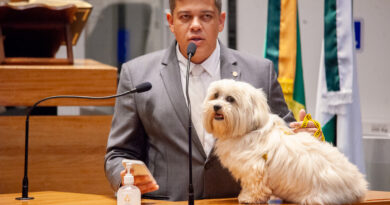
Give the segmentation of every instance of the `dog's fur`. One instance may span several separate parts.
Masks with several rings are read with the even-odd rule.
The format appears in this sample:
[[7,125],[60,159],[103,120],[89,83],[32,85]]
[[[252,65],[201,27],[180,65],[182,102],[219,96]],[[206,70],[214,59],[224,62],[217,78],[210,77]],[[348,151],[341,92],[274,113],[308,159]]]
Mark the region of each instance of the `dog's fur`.
[[320,141],[308,133],[304,132],[294,133],[279,116],[271,113],[264,92],[246,83],[232,80],[222,80],[211,83],[204,103],[203,118],[203,123],[207,131],[217,138],[215,151],[221,162],[232,174],[236,180],[240,181],[242,189],[238,197],[239,203],[263,203],[268,201],[271,195],[278,197],[286,201],[303,204],[342,204],[362,201],[367,190],[367,183],[364,177],[352,163],[334,147],[328,143]]

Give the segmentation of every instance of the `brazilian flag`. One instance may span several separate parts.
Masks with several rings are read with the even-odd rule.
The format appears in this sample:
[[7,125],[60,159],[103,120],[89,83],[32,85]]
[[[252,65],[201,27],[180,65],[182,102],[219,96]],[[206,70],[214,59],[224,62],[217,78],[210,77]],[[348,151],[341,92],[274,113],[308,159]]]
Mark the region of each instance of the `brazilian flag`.
[[267,31],[265,49],[265,58],[269,59],[273,62],[275,71],[278,75],[278,80],[282,88],[286,102],[289,108],[294,114],[295,118],[298,120],[299,109],[305,109],[305,96],[303,74],[302,66],[301,47],[299,25],[299,18],[298,13],[297,0],[269,0],[268,3]]

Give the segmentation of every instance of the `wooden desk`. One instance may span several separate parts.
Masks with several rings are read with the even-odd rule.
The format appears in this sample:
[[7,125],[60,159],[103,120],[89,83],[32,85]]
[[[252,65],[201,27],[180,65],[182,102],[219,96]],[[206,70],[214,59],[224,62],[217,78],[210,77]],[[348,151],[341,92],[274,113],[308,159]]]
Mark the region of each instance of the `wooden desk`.
[[[33,192],[28,195],[36,198],[34,200],[26,201],[19,201],[14,198],[22,195],[20,193],[4,194],[0,194],[0,204],[15,205],[46,205],[50,204],[67,205],[75,204],[92,205],[116,205],[116,200],[113,196],[86,194],[59,192],[46,191],[44,192]],[[390,205],[390,192],[369,191],[364,202],[359,204],[366,205]],[[227,199],[216,199],[196,200],[195,203],[197,205],[233,205],[238,204],[237,199],[233,198],[229,198]],[[186,205],[188,202],[173,202],[165,201],[149,200],[143,199],[142,202],[143,205]]]
[[[106,151],[106,145],[111,123],[112,115],[91,116],[31,116],[30,121],[29,159],[28,174],[30,191],[43,191],[48,190],[94,194],[113,194],[104,172],[104,155]],[[100,96],[112,95],[116,93],[117,77],[117,68],[87,59],[80,59],[75,61],[75,65],[0,65],[0,106],[31,106],[37,101],[48,96],[59,95],[77,95]],[[11,193],[20,192],[22,188],[23,170],[24,162],[25,116],[0,116],[0,193]],[[115,99],[107,100],[54,99],[42,103],[43,106],[66,106],[71,105],[80,106],[84,105],[113,106]]]

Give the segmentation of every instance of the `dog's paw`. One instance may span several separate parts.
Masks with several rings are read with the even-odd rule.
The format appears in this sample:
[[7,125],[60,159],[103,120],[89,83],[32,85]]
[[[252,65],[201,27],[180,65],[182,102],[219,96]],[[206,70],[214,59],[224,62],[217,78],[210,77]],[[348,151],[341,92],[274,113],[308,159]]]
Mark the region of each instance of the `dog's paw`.
[[267,202],[269,198],[270,197],[258,195],[253,195],[253,193],[245,192],[241,192],[238,197],[239,204],[240,203],[250,204],[257,203],[267,203]]

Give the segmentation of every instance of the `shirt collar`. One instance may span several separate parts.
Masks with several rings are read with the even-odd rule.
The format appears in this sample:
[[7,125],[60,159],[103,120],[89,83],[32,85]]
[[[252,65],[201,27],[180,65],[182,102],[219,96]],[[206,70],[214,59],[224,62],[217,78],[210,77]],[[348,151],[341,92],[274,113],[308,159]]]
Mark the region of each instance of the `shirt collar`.
[[[204,62],[200,64],[210,76],[214,76],[217,72],[219,68],[220,58],[220,48],[219,41],[217,41],[216,46],[216,47],[213,52]],[[185,58],[180,51],[179,46],[180,45],[176,44],[176,52],[178,60],[181,65],[183,65],[179,67],[185,66],[183,67],[186,68],[188,59]],[[192,69],[193,68],[195,64],[191,62],[190,63],[190,69]]]

